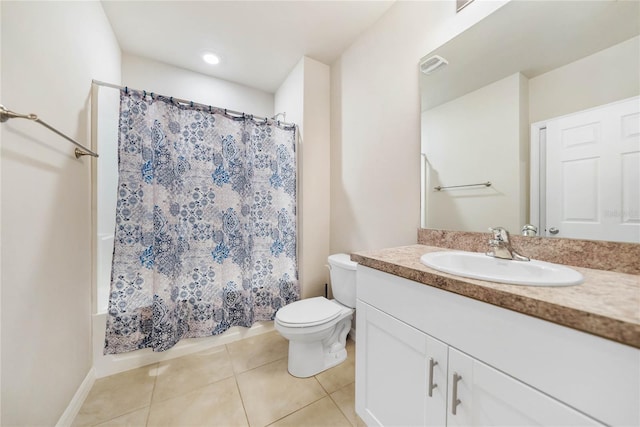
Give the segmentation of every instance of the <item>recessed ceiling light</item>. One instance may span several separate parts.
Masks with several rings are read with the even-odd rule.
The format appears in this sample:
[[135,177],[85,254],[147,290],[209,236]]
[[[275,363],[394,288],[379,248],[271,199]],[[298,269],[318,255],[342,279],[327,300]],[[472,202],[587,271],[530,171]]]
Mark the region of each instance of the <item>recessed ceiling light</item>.
[[220,62],[220,58],[216,55],[212,53],[204,53],[202,56],[202,58],[206,63],[214,65],[219,63]]

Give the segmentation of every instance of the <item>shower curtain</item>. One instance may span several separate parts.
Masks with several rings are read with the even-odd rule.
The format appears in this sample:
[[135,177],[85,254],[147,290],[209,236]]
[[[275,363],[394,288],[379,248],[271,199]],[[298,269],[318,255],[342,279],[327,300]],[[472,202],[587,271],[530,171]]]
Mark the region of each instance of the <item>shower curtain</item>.
[[271,120],[258,121],[250,116],[234,117],[219,109],[176,103],[172,99],[129,90],[121,90],[118,151],[119,157],[115,239],[104,354],[112,354],[147,348],[160,352],[169,349],[181,339],[219,334],[233,326],[249,326],[255,321],[273,319],[277,309],[299,298],[296,246],[296,179],[295,126],[282,126]]

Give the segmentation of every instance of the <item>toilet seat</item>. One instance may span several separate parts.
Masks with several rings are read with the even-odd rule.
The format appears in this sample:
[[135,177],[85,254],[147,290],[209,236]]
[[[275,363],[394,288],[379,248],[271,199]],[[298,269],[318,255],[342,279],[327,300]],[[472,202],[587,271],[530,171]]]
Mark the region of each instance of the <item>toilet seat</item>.
[[323,297],[316,297],[297,301],[279,309],[276,314],[276,320],[281,326],[296,328],[301,328],[314,326],[326,323],[336,318],[342,313],[343,309],[340,305],[329,300]]

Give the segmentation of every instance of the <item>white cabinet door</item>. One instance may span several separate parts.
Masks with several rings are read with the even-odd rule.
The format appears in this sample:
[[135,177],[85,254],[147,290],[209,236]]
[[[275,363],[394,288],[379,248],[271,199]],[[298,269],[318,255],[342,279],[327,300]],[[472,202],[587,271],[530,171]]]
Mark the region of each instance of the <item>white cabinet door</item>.
[[443,426],[446,422],[446,398],[447,346],[412,327],[358,300],[357,309],[357,325],[358,337],[356,341],[356,410],[368,426],[422,426],[426,425]]
[[446,403],[448,386],[447,382],[448,360],[448,355],[449,347],[445,344],[426,334],[427,342],[426,354],[427,378],[427,392],[426,407],[425,426],[442,427],[446,422]]
[[[471,357],[452,348],[449,348],[449,388],[447,426],[454,426],[597,426],[601,424],[570,407],[515,379]],[[457,388],[452,384],[457,380]]]

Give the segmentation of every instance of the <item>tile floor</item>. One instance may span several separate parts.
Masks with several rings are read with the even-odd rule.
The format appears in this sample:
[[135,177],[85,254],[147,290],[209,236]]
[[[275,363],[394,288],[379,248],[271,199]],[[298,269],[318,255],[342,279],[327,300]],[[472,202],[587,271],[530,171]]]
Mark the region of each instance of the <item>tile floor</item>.
[[274,331],[190,355],[162,362],[97,380],[74,422],[73,426],[249,426],[254,427],[271,426],[275,427],[294,426],[364,426],[354,411],[355,342],[347,340],[348,357],[345,362],[313,377],[302,379],[291,376],[287,371],[288,342]]

